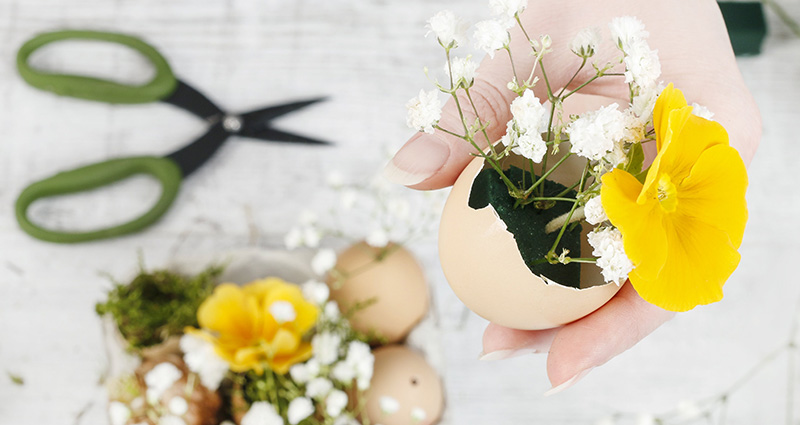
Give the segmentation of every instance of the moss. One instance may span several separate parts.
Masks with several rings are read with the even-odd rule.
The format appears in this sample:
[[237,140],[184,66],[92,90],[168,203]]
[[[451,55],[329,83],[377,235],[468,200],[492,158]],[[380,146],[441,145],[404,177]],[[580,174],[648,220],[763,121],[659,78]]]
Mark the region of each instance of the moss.
[[[542,275],[565,286],[578,288],[580,284],[580,263],[562,264],[533,264],[537,260],[544,258],[556,239],[558,232],[547,234],[544,230],[547,223],[570,210],[572,203],[558,201],[549,209],[538,209],[532,204],[515,207],[515,199],[510,196],[507,187],[493,169],[485,169],[479,173],[473,183],[468,206],[474,209],[479,209],[491,204],[506,225],[509,232],[513,235],[523,259],[530,270],[535,274]],[[568,249],[570,257],[580,257],[581,241],[580,237],[582,229],[580,225],[569,225],[555,253],[560,254],[562,248]],[[524,178],[526,182],[534,181],[529,171],[524,171],[512,165],[505,173],[513,182],[521,182]],[[547,180],[544,197],[553,197],[567,188],[563,185]],[[571,191],[565,196],[574,198],[577,192]]]
[[129,344],[131,349],[142,349],[162,342],[172,335],[180,335],[187,326],[197,326],[197,311],[200,305],[213,291],[216,277],[221,273],[222,267],[212,266],[196,276],[185,276],[166,270],[147,272],[143,270],[128,284],[115,283],[114,287],[109,293],[107,301],[96,305],[96,312],[100,315],[112,315],[122,335]]

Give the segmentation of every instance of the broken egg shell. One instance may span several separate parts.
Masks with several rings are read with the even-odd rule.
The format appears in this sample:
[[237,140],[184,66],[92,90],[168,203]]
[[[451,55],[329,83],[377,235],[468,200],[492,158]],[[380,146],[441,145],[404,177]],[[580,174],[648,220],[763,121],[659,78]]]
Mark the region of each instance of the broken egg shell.
[[[442,216],[439,234],[439,251],[441,264],[445,275],[453,291],[469,309],[491,322],[506,327],[524,330],[534,330],[554,328],[581,318],[599,308],[615,295],[621,287],[614,283],[605,283],[598,267],[593,264],[581,264],[581,289],[567,287],[532,273],[523,260],[514,238],[491,205],[475,210],[468,205],[474,179],[484,167],[484,160],[476,157],[459,176],[447,200]],[[593,251],[586,239],[590,226],[584,226],[581,251],[585,253]],[[558,174],[564,175],[560,168]]]
[[[375,333],[390,343],[401,341],[427,313],[429,305],[428,288],[422,268],[410,252],[401,246],[392,243],[384,248],[374,248],[362,241],[351,246],[338,255],[336,270],[345,274],[345,278],[337,280],[329,279],[328,284],[331,288],[330,298],[338,303],[341,310],[346,311],[358,303],[373,302],[368,306],[359,310],[349,319],[353,328],[364,333]],[[382,258],[378,258],[382,250],[388,253]]]
[[[440,377],[421,355],[406,346],[392,345],[379,348],[374,351],[375,360],[373,376],[370,387],[366,394],[366,413],[371,423],[386,425],[431,425],[438,422],[444,409],[443,387]],[[392,405],[391,411],[384,411],[381,407],[382,403],[385,408],[388,403]]]

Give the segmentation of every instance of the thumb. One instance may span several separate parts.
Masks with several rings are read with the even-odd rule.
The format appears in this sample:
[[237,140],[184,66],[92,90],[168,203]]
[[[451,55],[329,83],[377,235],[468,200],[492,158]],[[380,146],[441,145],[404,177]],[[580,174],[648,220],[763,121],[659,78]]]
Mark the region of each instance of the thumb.
[[[391,181],[418,189],[436,189],[452,185],[461,172],[472,158],[471,154],[478,153],[475,147],[465,140],[437,129],[433,134],[419,133],[411,137],[384,169],[384,176]],[[475,109],[463,89],[458,91],[460,109],[452,97],[447,102],[442,110],[439,126],[456,134],[464,134],[464,121],[470,126],[476,119],[476,109],[483,123],[488,123],[487,132],[489,140],[482,134],[476,135],[475,142],[482,148],[499,139],[504,134],[507,121],[511,118],[509,104],[516,97],[515,93],[506,88],[504,79],[493,76],[492,66],[486,62],[496,62],[499,58],[482,62],[474,84],[469,91]]]

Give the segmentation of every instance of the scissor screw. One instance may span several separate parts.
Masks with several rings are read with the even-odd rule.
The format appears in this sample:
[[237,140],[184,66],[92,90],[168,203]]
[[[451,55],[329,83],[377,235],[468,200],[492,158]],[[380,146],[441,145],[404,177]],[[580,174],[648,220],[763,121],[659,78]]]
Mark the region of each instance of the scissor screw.
[[235,133],[240,131],[242,127],[242,120],[240,117],[233,115],[226,115],[223,120],[223,126],[226,131]]

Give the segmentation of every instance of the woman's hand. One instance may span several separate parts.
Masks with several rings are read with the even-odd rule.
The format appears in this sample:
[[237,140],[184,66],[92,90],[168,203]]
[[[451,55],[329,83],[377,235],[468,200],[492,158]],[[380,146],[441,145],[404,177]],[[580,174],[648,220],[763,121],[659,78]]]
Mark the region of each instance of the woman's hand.
[[[661,80],[681,88],[689,102],[696,102],[707,107],[728,131],[731,145],[738,150],[747,164],[751,161],[761,137],[761,122],[759,112],[739,72],[719,8],[714,0],[655,0],[632,2],[625,0],[582,0],[550,2],[532,0],[520,19],[532,38],[548,33],[553,41],[552,51],[542,61],[553,89],[565,85],[581,61],[567,46],[578,32],[585,27],[599,27],[606,38],[591,60],[602,65],[621,56],[610,39],[607,25],[613,17],[630,15],[641,19],[650,33],[649,45],[658,51],[662,68]],[[642,300],[630,285],[626,284],[612,300],[590,315],[557,329],[542,331],[520,331],[489,324],[484,335],[482,360],[496,360],[532,352],[549,352],[547,369],[553,388],[550,393],[557,392],[574,384],[594,367],[601,365],[635,344],[674,315]],[[473,148],[463,140],[437,130],[434,134],[420,133],[411,138],[386,167],[385,174],[390,179],[417,189],[435,189],[452,185],[472,157]],[[488,57],[481,63],[475,83],[470,91],[483,120],[491,123],[487,133],[493,141],[504,135],[506,123],[511,117],[509,105],[516,95],[505,87],[513,77],[508,57],[500,50],[493,59]],[[602,78],[583,88],[580,93],[602,96],[625,105],[628,101],[628,89],[621,79]],[[527,41],[516,26],[512,31],[512,45],[518,74],[527,75],[534,64]],[[440,124],[444,128],[460,128],[461,122],[452,100],[444,107]],[[568,88],[575,88],[595,74],[590,66]],[[534,90],[538,98],[546,100],[547,94],[540,73],[540,82]],[[467,116],[468,123],[475,119]]]

